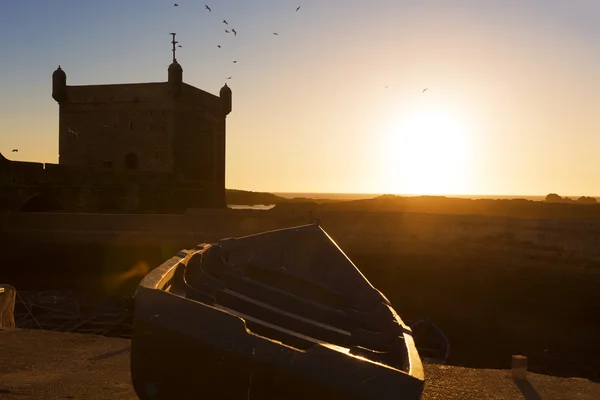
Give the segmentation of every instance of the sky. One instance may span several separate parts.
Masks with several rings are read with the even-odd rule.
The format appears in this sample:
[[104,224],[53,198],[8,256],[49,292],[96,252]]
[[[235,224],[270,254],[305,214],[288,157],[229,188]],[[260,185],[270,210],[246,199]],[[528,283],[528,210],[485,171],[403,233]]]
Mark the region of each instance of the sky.
[[[233,91],[233,109],[227,120],[226,187],[245,190],[283,192],[516,195],[600,195],[600,23],[600,0],[317,0],[174,0],[133,0],[121,1],[22,0],[0,2],[0,153],[16,161],[58,162],[58,105],[51,97],[51,74],[59,64],[67,74],[67,85],[166,81],[171,55],[171,31],[183,47],[176,51],[186,82],[216,95],[226,81]],[[237,36],[225,33],[225,28],[236,28]]]

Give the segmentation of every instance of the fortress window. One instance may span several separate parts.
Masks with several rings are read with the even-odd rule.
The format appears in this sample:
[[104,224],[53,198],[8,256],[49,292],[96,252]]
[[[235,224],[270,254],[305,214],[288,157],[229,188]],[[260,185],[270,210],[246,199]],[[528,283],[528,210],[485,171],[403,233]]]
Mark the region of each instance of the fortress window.
[[126,169],[128,169],[133,170],[138,169],[138,158],[136,154],[132,153],[128,153],[125,157],[125,165]]

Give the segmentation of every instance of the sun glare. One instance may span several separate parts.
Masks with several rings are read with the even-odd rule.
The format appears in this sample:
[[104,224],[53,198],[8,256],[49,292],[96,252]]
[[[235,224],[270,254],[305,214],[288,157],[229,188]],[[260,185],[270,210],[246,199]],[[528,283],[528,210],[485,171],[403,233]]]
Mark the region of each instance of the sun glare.
[[407,194],[452,194],[467,193],[470,189],[468,183],[469,133],[466,124],[462,123],[451,113],[435,109],[424,109],[412,113],[402,118],[390,130],[385,145],[388,173],[388,185],[392,193]]

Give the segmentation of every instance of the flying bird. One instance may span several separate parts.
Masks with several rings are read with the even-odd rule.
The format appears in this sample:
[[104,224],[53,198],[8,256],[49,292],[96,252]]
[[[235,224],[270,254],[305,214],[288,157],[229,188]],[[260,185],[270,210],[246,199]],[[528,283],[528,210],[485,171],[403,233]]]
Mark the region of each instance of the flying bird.
[[207,5],[205,5],[205,9],[207,9],[210,13],[212,11],[210,7]]
[[233,63],[237,63],[236,59],[235,61],[234,59]]
[[428,88],[424,88],[426,89],[423,89],[422,93],[425,93],[426,90],[427,92]]
[[228,22],[224,19],[223,18],[223,23],[227,25],[228,25]]
[[230,33],[230,31],[226,29],[225,30],[226,33]]
[[227,77],[226,79],[231,79],[233,77],[229,76],[231,77]]
[[182,45],[178,45],[179,48],[182,48]]
[[75,131],[69,127],[67,127],[67,131],[72,134],[76,136],[78,138],[79,138],[79,134]]
[[18,149],[13,149],[12,152],[18,152]]
[[278,37],[278,33],[274,32],[276,33],[273,33],[273,35],[277,35]]
[[235,29],[230,30],[232,31],[233,34],[234,32],[234,36],[237,36],[237,33]]
[[178,7],[178,4],[176,3],[173,5],[176,7]]
[[221,45],[217,45],[218,48],[221,48]]
[[299,5],[296,9],[296,12],[302,7],[300,6]]

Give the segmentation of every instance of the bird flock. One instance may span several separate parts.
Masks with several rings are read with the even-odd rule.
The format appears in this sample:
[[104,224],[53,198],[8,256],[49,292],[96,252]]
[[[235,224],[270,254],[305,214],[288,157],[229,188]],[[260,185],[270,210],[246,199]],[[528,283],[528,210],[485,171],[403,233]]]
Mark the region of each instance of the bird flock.
[[[222,18],[222,23],[226,26],[224,30],[226,34],[232,34],[235,38],[238,33],[235,28],[230,27],[228,21],[224,18]],[[79,134],[75,131],[68,127],[67,131],[72,134],[79,139]],[[212,9],[207,3],[204,7],[205,11],[212,14]],[[430,88],[424,88],[420,94],[424,94]],[[295,12],[298,12],[302,6],[300,5],[295,8]],[[178,44],[180,42],[174,41],[177,45],[178,48],[182,48],[182,45]],[[19,152],[19,149],[14,148],[16,149],[12,149],[12,152],[15,153]],[[273,32],[273,36],[279,36],[279,32]],[[215,46],[220,49],[223,47],[220,43]],[[226,80],[230,80],[234,77],[229,76],[224,79]],[[174,3],[173,6],[175,7],[179,7],[179,3]],[[238,60],[233,60],[232,63],[237,64]],[[386,84],[385,89],[390,88]]]
[[[235,38],[238,33],[235,28],[230,27],[228,21],[224,18],[222,18],[222,22],[225,26],[224,31],[227,34],[232,34]],[[205,11],[212,14],[212,9],[207,3],[204,6]],[[301,4],[295,8],[295,12],[297,12],[302,8]],[[279,36],[279,32],[273,32],[273,36]],[[215,46],[220,49],[223,47],[220,43]],[[179,3],[174,3],[173,6],[175,7],[179,7]],[[233,59],[232,63],[236,64],[238,61]],[[225,79],[228,80],[232,79],[232,76],[230,76]],[[179,48],[182,48],[182,45],[178,45]]]
[[[225,26],[224,30],[226,34],[233,34],[234,38],[238,33],[235,28],[231,28],[228,21],[224,18],[222,18],[222,22]],[[205,11],[209,13],[213,12],[212,8],[206,3],[204,6]],[[297,12],[302,8],[301,4],[295,8],[295,12]],[[424,94],[429,88],[424,88],[420,94]],[[273,36],[279,36],[279,32],[273,32]],[[220,43],[215,46],[220,49],[223,47]],[[179,3],[174,3],[174,7],[179,7]],[[232,76],[230,76],[225,79],[228,80],[232,79]],[[239,61],[236,60],[231,61],[235,64]],[[386,85],[385,88],[386,89],[390,86]],[[183,46],[179,45],[177,46],[180,48]]]

